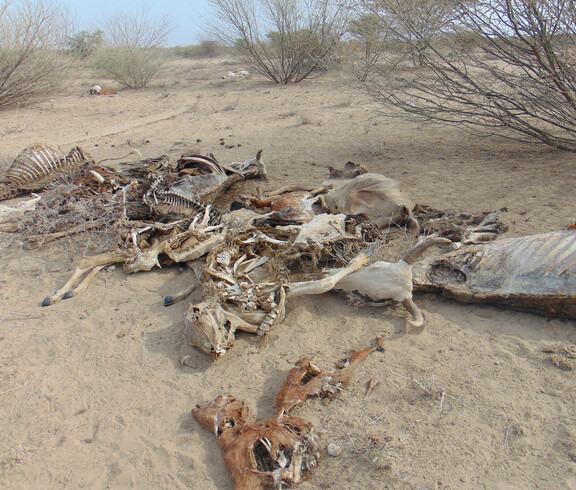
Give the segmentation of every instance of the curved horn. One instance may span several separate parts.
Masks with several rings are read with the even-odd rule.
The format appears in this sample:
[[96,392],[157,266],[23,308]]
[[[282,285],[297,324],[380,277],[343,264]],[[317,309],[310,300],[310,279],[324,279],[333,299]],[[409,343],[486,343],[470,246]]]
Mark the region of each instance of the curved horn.
[[438,237],[429,238],[420,243],[407,251],[402,260],[408,264],[412,264],[416,262],[425,251],[432,246],[439,244],[443,244],[452,243],[450,239]]

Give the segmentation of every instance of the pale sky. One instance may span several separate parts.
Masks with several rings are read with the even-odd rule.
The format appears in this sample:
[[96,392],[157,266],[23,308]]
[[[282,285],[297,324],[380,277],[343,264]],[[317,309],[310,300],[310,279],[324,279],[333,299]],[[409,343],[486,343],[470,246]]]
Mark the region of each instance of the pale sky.
[[98,28],[102,20],[118,11],[131,12],[143,6],[147,8],[150,16],[158,16],[169,15],[177,26],[168,38],[167,46],[197,44],[206,37],[203,20],[209,16],[207,0],[157,0],[153,2],[144,0],[60,0],[59,3],[68,9],[75,20],[78,30],[92,30]]

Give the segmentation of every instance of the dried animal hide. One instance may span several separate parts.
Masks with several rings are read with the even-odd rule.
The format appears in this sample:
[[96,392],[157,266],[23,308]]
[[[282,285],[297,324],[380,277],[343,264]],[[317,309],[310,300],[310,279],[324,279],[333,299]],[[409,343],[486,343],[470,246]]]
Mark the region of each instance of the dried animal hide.
[[300,359],[290,371],[277,397],[276,404],[276,411],[278,416],[282,416],[294,407],[302,404],[309,398],[315,396],[331,396],[342,390],[343,386],[347,385],[359,364],[369,355],[377,350],[384,351],[384,340],[379,336],[376,340],[376,345],[353,353],[350,358],[340,363],[340,367],[329,372],[325,372],[310,362],[309,358],[305,357]]
[[474,215],[463,213],[458,213],[451,211],[440,211],[423,204],[417,204],[414,210],[414,215],[420,224],[421,228],[421,234],[425,236],[439,236],[447,238],[456,243],[465,244],[479,243],[496,239],[499,235],[509,228],[499,221],[500,213],[506,211],[505,208],[496,211]]
[[255,490],[273,486],[278,489],[284,486],[292,486],[300,483],[319,462],[321,454],[318,438],[311,423],[299,417],[275,417],[266,421],[249,425],[245,423],[249,411],[245,401],[239,401],[231,397],[220,396],[211,403],[201,404],[192,410],[193,415],[205,429],[212,431],[217,438],[222,452],[224,463],[232,475],[235,490]]
[[572,231],[563,231],[508,239],[482,244],[466,246],[457,251],[421,262],[414,267],[414,290],[441,291],[462,302],[499,304],[516,309],[544,313],[567,318],[576,318],[576,233]]
[[319,280],[294,283],[290,284],[287,295],[288,299],[298,296],[322,294],[333,289],[356,292],[368,298],[375,303],[390,299],[400,302],[413,317],[409,322],[409,327],[418,328],[424,326],[424,318],[421,312],[412,299],[412,264],[419,258],[422,253],[433,245],[451,243],[448,239],[435,237],[427,239],[408,251],[402,259],[396,263],[383,262],[381,261],[369,264],[370,255],[368,251],[361,253],[345,268],[332,271],[327,277]]
[[62,174],[79,167],[83,164],[93,160],[79,147],[75,147],[65,156],[57,147],[41,144],[34,144],[24,149],[17,157],[0,180],[0,200],[4,200],[24,191],[37,191],[44,188]]
[[335,214],[342,213],[349,215],[364,215],[380,228],[386,227],[395,224],[399,225],[407,222],[413,230],[418,231],[418,223],[414,218],[412,212],[414,204],[407,191],[396,181],[379,174],[369,173],[359,176],[345,183],[338,185],[324,196],[325,202],[330,212]]
[[260,489],[270,486],[278,488],[295,485],[301,482],[318,463],[321,455],[319,443],[312,424],[301,418],[284,415],[293,407],[303,403],[311,396],[331,396],[341,390],[349,381],[360,362],[375,350],[383,350],[383,340],[379,338],[375,347],[371,347],[354,353],[341,369],[326,372],[313,365],[308,358],[301,358],[290,372],[280,391],[276,403],[277,416],[264,422],[247,425],[249,409],[245,401],[240,401],[231,396],[220,396],[211,402],[197,405],[191,412],[204,428],[212,432],[217,437],[223,456],[224,462],[233,477],[236,490],[247,490]]
[[175,175],[170,174],[158,177],[144,197],[144,201],[153,209],[160,214],[176,214],[190,217],[195,215],[200,211],[204,211],[207,205],[214,202],[219,196],[235,183],[250,178],[267,178],[266,169],[261,157],[263,151],[259,150],[256,157],[240,163],[235,162],[227,166],[218,163],[212,156],[190,155],[183,155],[178,162]]
[[301,191],[284,193],[280,195],[273,195],[269,197],[263,197],[262,195],[254,196],[242,196],[245,201],[247,201],[250,207],[261,208],[269,207],[271,212],[266,215],[268,219],[276,220],[280,223],[284,221],[303,223],[307,223],[313,220],[315,216],[313,209],[313,204],[320,199],[320,196],[312,196],[309,192]]

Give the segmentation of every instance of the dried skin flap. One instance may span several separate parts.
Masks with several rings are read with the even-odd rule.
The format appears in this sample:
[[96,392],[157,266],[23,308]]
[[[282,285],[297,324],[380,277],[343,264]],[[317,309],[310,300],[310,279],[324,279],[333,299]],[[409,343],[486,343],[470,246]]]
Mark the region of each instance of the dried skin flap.
[[414,266],[414,284],[416,289],[432,290],[437,289],[444,291],[464,302],[481,302],[503,304],[514,308],[546,312],[563,317],[576,318],[576,232],[566,231],[514,238],[468,247]]
[[345,184],[337,187],[326,194],[325,201],[331,213],[343,213],[349,215],[362,215],[367,217],[381,228],[392,223],[400,224],[410,217],[414,204],[408,194],[397,181],[379,174],[369,173],[357,177]]
[[193,415],[204,428],[213,432],[219,441],[224,461],[234,480],[236,489],[256,489],[279,484],[292,485],[299,483],[308,471],[317,465],[321,452],[314,433],[312,424],[298,417],[275,417],[267,421],[250,425],[245,425],[249,410],[244,401],[239,401],[231,397],[220,396],[212,402],[199,405],[192,411]]
[[383,349],[383,339],[378,337],[377,346],[367,348],[353,353],[350,359],[344,363],[344,367],[328,372],[323,371],[310,362],[309,358],[305,357],[297,361],[295,367],[291,369],[278,395],[276,403],[276,410],[278,414],[282,414],[303,403],[310,397],[319,395],[326,396],[332,395],[337,392],[348,383],[360,362],[376,350]]

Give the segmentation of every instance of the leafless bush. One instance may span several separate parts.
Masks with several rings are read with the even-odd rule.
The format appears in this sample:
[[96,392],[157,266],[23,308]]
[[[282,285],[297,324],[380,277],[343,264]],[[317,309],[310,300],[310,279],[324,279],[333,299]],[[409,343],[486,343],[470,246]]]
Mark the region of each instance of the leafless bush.
[[214,14],[214,19],[211,24],[211,30],[224,44],[236,47],[253,69],[276,83],[300,82],[313,74],[325,71],[327,59],[344,33],[350,10],[346,1],[337,3],[333,0],[210,0]]
[[61,85],[66,66],[64,57],[59,54],[59,50],[64,47],[67,37],[66,19],[62,10],[54,3],[48,0],[43,1],[24,0],[16,2],[8,1],[0,2],[0,108],[24,103],[43,95]]
[[[576,151],[576,8],[570,0],[479,0],[472,3],[462,3],[455,8],[449,22],[443,22],[435,36],[425,36],[399,10],[395,13],[403,19],[402,29],[394,29],[395,37],[415,48],[421,69],[411,71],[390,56],[371,65],[363,87],[371,96],[385,105],[401,109],[404,116],[419,120],[446,122],[479,134],[496,134],[522,139],[535,139],[559,149]],[[385,19],[387,14],[379,3],[373,2],[371,12]]]
[[110,77],[127,87],[134,88],[146,87],[156,77],[160,70],[164,60],[158,48],[165,42],[167,36],[173,28],[173,22],[166,16],[154,20],[150,19],[146,9],[142,8],[132,12],[121,12],[105,20],[104,28],[106,48],[100,51],[97,57],[96,66],[103,69]]

